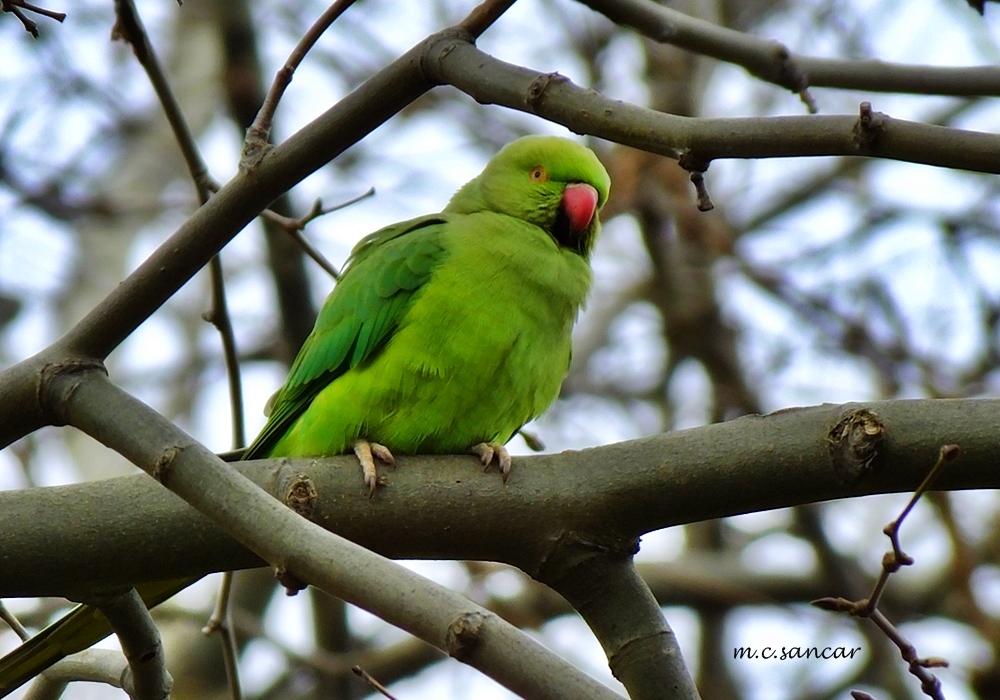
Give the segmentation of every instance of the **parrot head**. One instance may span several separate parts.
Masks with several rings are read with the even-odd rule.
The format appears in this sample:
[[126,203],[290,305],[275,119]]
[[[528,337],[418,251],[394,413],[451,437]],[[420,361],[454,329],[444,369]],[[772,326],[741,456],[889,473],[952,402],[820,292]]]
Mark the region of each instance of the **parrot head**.
[[460,189],[446,209],[466,213],[487,210],[512,216],[536,225],[549,233],[558,245],[588,258],[600,229],[599,212],[609,196],[610,180],[605,168],[590,149],[564,138],[547,136],[526,136],[512,142],[498,152],[479,176]]

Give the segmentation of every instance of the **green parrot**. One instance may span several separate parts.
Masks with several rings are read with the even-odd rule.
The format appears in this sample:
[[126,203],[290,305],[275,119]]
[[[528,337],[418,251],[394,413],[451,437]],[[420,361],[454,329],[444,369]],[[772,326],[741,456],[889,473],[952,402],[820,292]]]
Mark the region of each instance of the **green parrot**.
[[[319,457],[354,451],[359,459],[369,497],[380,484],[375,460],[391,465],[396,454],[446,454],[466,452],[477,454],[488,470],[495,461],[505,481],[512,463],[504,445],[528,421],[542,413],[556,397],[570,364],[572,327],[592,283],[589,258],[600,229],[599,212],[609,196],[610,176],[592,151],[572,141],[550,136],[527,136],[508,144],[489,162],[482,173],[459,189],[441,213],[420,217],[384,228],[360,240],[291,368],[287,380],[272,399],[268,421],[242,458]],[[112,631],[98,610],[83,604],[0,660],[0,698],[65,656],[88,648]],[[194,581],[190,579],[136,585],[150,608]]]

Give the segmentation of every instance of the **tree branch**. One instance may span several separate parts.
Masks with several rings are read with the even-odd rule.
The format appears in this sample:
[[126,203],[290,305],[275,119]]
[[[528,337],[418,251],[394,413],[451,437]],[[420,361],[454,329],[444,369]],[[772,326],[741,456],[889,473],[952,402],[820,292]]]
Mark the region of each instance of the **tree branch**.
[[617,694],[569,664],[493,613],[397,564],[325,530],[270,496],[161,416],[113,384],[104,372],[84,367],[80,371],[47,373],[40,390],[42,401],[51,406],[51,412],[121,453],[273,566],[280,575],[311,583],[386,620],[474,667],[521,696],[544,698],[618,698]]
[[592,629],[607,654],[612,672],[625,686],[632,700],[657,700],[663,698],[676,698],[680,700],[697,700],[700,696],[685,664],[676,638],[663,616],[658,603],[635,569],[631,554],[638,549],[638,541],[634,540],[628,550],[620,550],[617,542],[595,541],[571,535],[562,540],[536,577],[562,594]]
[[100,649],[90,649],[70,656],[58,662],[34,680],[23,700],[59,700],[64,696],[67,685],[75,681],[86,681],[97,682],[125,690],[131,696],[135,694],[124,658],[119,651]]
[[130,696],[136,700],[159,700],[170,696],[172,680],[166,669],[163,648],[158,629],[154,623],[141,597],[133,587],[127,591],[99,596],[86,601],[99,608],[113,628],[128,662],[127,677],[123,677],[123,685],[132,685]]
[[[129,43],[153,86],[193,181],[200,205],[205,205],[217,185],[210,176],[191,130],[159,61],[133,0],[119,0],[116,4],[115,34]],[[210,262],[211,309],[202,316],[220,332],[225,368],[228,381],[232,422],[232,447],[237,449],[246,445],[242,387],[236,343],[226,297],[223,267],[220,255],[215,255]]]
[[339,16],[353,5],[356,0],[335,0],[309,28],[301,38],[277,73],[254,121],[248,129],[245,147],[251,150],[257,150],[267,147],[273,123],[274,114],[280,101],[292,79],[296,70],[306,55],[320,38]]
[[607,98],[592,90],[580,88],[558,73],[544,74],[496,59],[460,38],[441,37],[451,48],[427,52],[424,73],[440,82],[451,84],[483,104],[497,104],[537,115],[571,129],[679,160],[689,170],[704,170],[712,160],[723,158],[764,158],[833,155],[869,156],[981,172],[1000,173],[1000,136],[902,120],[863,108],[859,116],[839,115],[727,118],[694,118],[668,114]]
[[1000,68],[992,66],[947,67],[891,63],[877,60],[836,60],[796,55],[778,41],[762,39],[708,22],[646,0],[578,0],[583,4],[600,13],[616,24],[633,28],[651,39],[740,66],[756,77],[798,93],[809,87],[825,87],[882,92],[961,96],[1000,96]]
[[[936,399],[887,401],[797,408],[586,450],[516,458],[506,487],[494,474],[483,474],[473,456],[401,456],[385,487],[369,502],[352,456],[310,460],[264,460],[233,465],[279,500],[296,480],[310,479],[317,492],[313,522],[391,558],[492,560],[510,563],[536,576],[558,540],[569,532],[626,540],[663,527],[817,501],[890,492],[910,492],[920,482],[942,443],[960,444],[963,460],[936,483],[941,490],[1000,487],[994,429],[1000,422],[1000,399]],[[155,579],[177,578],[262,565],[261,559],[235,544],[211,522],[143,475],[74,485],[0,492],[0,509],[5,519],[0,534],[0,596],[66,595]],[[877,415],[883,430],[871,468],[846,481],[837,472],[843,458],[831,454],[830,432],[847,417],[867,412]],[[137,519],[120,505],[133,502],[143,503],[144,517]],[[153,439],[154,433],[132,435],[134,442]],[[115,547],[108,547],[107,531],[116,532]]]

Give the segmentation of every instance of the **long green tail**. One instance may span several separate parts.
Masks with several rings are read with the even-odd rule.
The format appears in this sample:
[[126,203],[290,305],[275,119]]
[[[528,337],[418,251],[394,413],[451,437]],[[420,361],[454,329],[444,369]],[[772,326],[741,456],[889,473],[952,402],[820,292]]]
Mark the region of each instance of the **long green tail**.
[[[78,605],[69,613],[40,632],[0,660],[0,698],[4,697],[60,660],[72,654],[84,651],[111,634],[113,630],[104,615],[95,607],[88,605]],[[152,582],[135,586],[149,609],[161,603],[196,581],[196,579],[188,579]]]

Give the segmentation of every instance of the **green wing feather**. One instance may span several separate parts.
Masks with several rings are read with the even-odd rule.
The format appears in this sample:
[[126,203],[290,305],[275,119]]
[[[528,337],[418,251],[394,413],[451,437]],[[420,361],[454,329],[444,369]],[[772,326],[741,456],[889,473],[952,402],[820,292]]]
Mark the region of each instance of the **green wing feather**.
[[321,311],[314,329],[307,339],[291,367],[287,381],[276,396],[268,422],[243,456],[244,460],[265,457],[320,391],[344,372],[374,358],[387,341],[412,302],[415,293],[426,282],[444,254],[440,239],[442,227],[451,217],[439,214],[409,220],[380,230],[361,240],[353,250],[340,280]]

